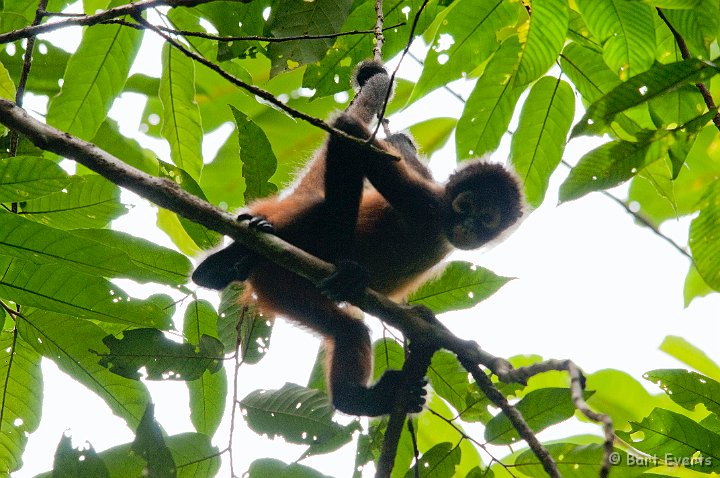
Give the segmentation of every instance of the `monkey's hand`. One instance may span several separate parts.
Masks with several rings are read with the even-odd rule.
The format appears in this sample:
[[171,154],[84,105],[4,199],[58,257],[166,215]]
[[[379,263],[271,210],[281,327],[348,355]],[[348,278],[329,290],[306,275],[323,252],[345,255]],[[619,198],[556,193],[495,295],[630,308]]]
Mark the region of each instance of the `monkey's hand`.
[[392,413],[399,393],[405,388],[406,393],[403,398],[406,413],[418,413],[422,411],[425,401],[426,391],[424,387],[428,384],[425,380],[417,381],[408,381],[406,374],[400,370],[386,370],[378,382],[368,388],[355,384],[343,384],[333,389],[333,403],[337,410],[353,415],[374,417]]
[[334,301],[340,302],[345,301],[353,302],[363,294],[370,281],[370,272],[366,267],[356,262],[348,260],[341,260],[336,265],[336,270],[329,276],[319,282],[318,286],[321,292],[327,297]]
[[258,215],[258,216],[248,213],[240,213],[237,218],[238,221],[248,221],[248,225],[250,228],[264,233],[275,234],[275,229],[272,223],[271,223],[263,216]]

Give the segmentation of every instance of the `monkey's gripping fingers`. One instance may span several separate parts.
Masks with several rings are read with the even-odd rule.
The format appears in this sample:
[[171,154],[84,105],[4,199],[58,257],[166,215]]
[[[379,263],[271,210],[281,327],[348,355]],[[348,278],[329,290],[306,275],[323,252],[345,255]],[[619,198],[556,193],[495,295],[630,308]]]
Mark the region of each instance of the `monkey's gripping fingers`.
[[248,221],[249,227],[256,230],[264,233],[275,234],[275,229],[272,223],[271,223],[263,216],[256,216],[249,213],[240,213],[237,218],[238,221]]
[[375,399],[380,403],[384,402],[387,409],[384,413],[391,413],[394,405],[394,400],[404,387],[405,391],[404,401],[406,413],[417,413],[421,412],[425,403],[426,388],[427,382],[425,379],[415,380],[410,379],[406,373],[400,370],[386,370],[380,379],[371,389]]
[[347,260],[341,260],[336,265],[336,270],[329,276],[319,282],[318,287],[324,295],[334,301],[340,302],[347,301],[351,302],[360,297],[368,286],[370,279],[370,272],[366,267],[353,261]]

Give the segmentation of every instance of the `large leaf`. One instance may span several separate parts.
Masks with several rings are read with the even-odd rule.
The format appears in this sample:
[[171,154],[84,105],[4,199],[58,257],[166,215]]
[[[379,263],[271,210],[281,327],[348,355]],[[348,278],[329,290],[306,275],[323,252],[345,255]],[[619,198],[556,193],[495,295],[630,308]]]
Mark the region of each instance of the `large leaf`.
[[97,353],[105,349],[102,340],[108,333],[90,321],[82,320],[65,315],[40,310],[36,310],[17,322],[18,331],[26,342],[32,344],[36,351],[54,362],[64,372],[85,386],[103,400],[114,414],[121,418],[132,428],[136,427],[150,398],[149,393],[144,384],[123,378],[111,373],[98,363]]
[[3,378],[2,394],[0,396],[0,409],[2,413],[0,440],[0,465],[5,472],[11,472],[20,469],[22,465],[22,457],[28,438],[39,426],[42,411],[43,389],[43,382],[40,367],[40,357],[24,339],[17,339],[12,331],[1,330],[0,335],[0,374]]
[[[684,415],[661,408],[655,408],[650,415],[639,423],[631,422],[632,429],[628,432],[617,430],[617,435],[637,449],[651,456],[669,457],[670,461],[684,460],[688,462],[688,467],[702,472],[720,472],[720,435],[709,430]],[[694,456],[696,460],[691,461]]]
[[[515,405],[533,431],[538,432],[550,426],[568,419],[574,415],[575,409],[571,396],[570,390],[566,388],[542,388],[529,393]],[[505,414],[500,413],[487,423],[485,431],[485,439],[489,442],[500,445],[510,445],[520,440],[519,434]],[[586,392],[585,398],[589,397],[592,393]]]
[[277,191],[277,186],[268,181],[277,168],[277,161],[265,133],[250,119],[244,114],[235,108],[231,107],[236,122],[241,158],[243,165],[242,172],[245,179],[246,187],[244,194],[246,203],[253,199],[267,196]]
[[22,206],[21,213],[29,219],[60,229],[96,228],[105,227],[112,220],[127,212],[126,207],[119,202],[120,196],[120,189],[112,183],[100,176],[90,175],[78,181],[72,181],[64,190],[25,202]]
[[706,376],[691,371],[679,369],[667,369],[646,372],[643,377],[659,385],[674,402],[691,411],[699,404],[703,404],[710,412],[720,415],[720,383]]
[[533,86],[521,112],[519,125],[513,137],[511,145],[511,156],[513,165],[523,181],[527,202],[534,208],[539,207],[545,196],[550,177],[561,161],[568,133],[575,111],[574,96],[570,85],[553,77],[543,77]]
[[500,45],[496,37],[496,32],[516,22],[520,11],[520,3],[497,0],[478,2],[474,0],[455,0],[439,25],[426,58],[423,71],[412,94],[411,101],[421,97],[431,91],[452,81],[471,74],[474,68],[484,62]]
[[[560,475],[575,478],[598,478],[603,458],[603,445],[593,443],[585,445],[580,445],[573,443],[553,443],[546,445],[546,448],[557,465]],[[656,466],[649,460],[633,461],[634,455],[616,448],[613,455],[613,461],[617,456],[617,463],[613,462],[611,473],[612,478],[633,478],[646,477],[642,473]],[[537,457],[531,450],[526,450],[515,459],[515,468],[526,476],[531,477],[537,477],[546,475]]]
[[[339,32],[346,19],[352,4],[352,0],[316,0],[312,2],[308,2],[301,0],[279,0],[274,3],[266,28],[274,36],[279,38],[293,36],[330,34]],[[333,40],[328,38],[310,40],[305,39],[283,42],[272,42],[268,47],[268,54],[272,62],[271,75],[276,75],[284,71],[294,69],[302,65],[319,61],[333,44]]]
[[[197,431],[212,437],[220,424],[225,408],[225,401],[227,394],[227,377],[223,369],[214,374],[206,370],[198,380],[187,382],[190,396],[190,418]],[[199,343],[203,335],[217,338],[218,332],[218,315],[209,303],[205,301],[193,301],[187,308],[185,313],[183,329],[185,336],[190,343]]]
[[72,181],[60,166],[53,162],[42,158],[30,156],[18,156],[0,159],[0,202],[18,202],[45,196],[62,190],[66,185]]
[[[60,93],[51,100],[48,110],[47,120],[49,124],[86,140],[92,139],[103,122],[115,98],[121,93],[130,69],[142,40],[143,32],[119,25],[96,25],[85,30],[82,41],[76,52],[69,58]],[[111,5],[118,5],[123,2],[117,1]]]
[[72,439],[68,434],[63,434],[57,447],[55,452],[53,464],[53,478],[68,478],[80,476],[91,476],[97,478],[111,478],[107,468],[100,458],[91,444],[86,443],[80,448],[74,448],[72,445]]
[[19,259],[0,255],[0,297],[11,300],[16,303],[69,315],[105,322],[118,323],[136,326],[154,326],[164,328],[168,327],[168,315],[150,300],[142,301],[132,299],[121,289],[102,278],[91,276],[57,264],[37,264]]
[[[172,455],[172,460],[178,471],[178,478],[205,477],[216,476],[220,467],[220,454],[218,449],[212,445],[211,440],[208,436],[197,433],[185,433],[166,437],[162,439]],[[98,454],[113,478],[118,478],[146,476],[148,471],[147,464],[133,449],[133,443],[128,443],[111,448]],[[40,474],[37,478],[54,478],[52,472]]]
[[199,336],[197,344],[181,343],[168,339],[161,330],[150,328],[142,328],[123,331],[123,337],[119,339],[112,335],[106,336],[103,340],[109,351],[101,355],[100,364],[106,367],[112,372],[123,377],[136,380],[141,378],[140,368],[145,370],[144,378],[151,380],[198,380],[206,370],[215,374],[222,366],[222,345],[218,340],[206,335]]
[[328,475],[325,475],[307,466],[296,463],[292,463],[288,464],[276,459],[270,458],[262,458],[256,460],[251,463],[247,473],[248,478],[262,478],[274,476],[278,477],[307,478],[332,478]]
[[[32,63],[33,71],[28,77],[26,90],[37,94],[51,96],[57,94],[60,89],[60,81],[65,72],[70,54],[47,41],[37,38],[35,42],[35,51],[45,53],[33,55]],[[7,69],[16,85],[19,80],[23,64],[23,49],[13,55],[9,54],[10,50],[3,47],[0,51],[0,61]],[[4,27],[7,23],[8,17],[7,13],[0,13],[0,30],[8,30]],[[15,25],[19,28],[26,26],[26,23]]]
[[449,442],[442,442],[435,445],[424,453],[413,467],[406,475],[406,478],[411,478],[416,476],[420,476],[436,478],[455,476],[455,469],[460,462],[462,457],[460,448]]
[[577,2],[586,23],[592,33],[603,46],[603,57],[610,68],[622,79],[626,79],[646,70],[652,65],[655,58],[655,29],[652,9],[649,5],[623,0],[578,0]]
[[[15,86],[12,80],[8,71],[0,61],[0,98],[2,98],[10,100],[14,100],[16,91]],[[0,137],[4,136],[8,130],[4,125],[0,125]]]
[[239,403],[249,427],[259,434],[265,434],[272,438],[276,436],[280,436],[290,443],[303,444],[309,444],[326,441],[342,431],[342,427],[331,420],[333,409],[327,397],[324,393],[287,382],[280,390],[258,390],[241,399]]
[[428,378],[432,386],[434,392],[447,401],[460,413],[464,412],[467,407],[467,400],[469,386],[468,373],[462,366],[455,355],[443,350],[439,350],[433,355],[430,367],[428,370]]
[[171,285],[181,285],[186,283],[192,269],[192,265],[187,257],[171,249],[156,244],[152,242],[123,232],[106,229],[77,229],[72,231],[72,235],[78,238],[90,239],[126,254],[135,267],[126,277],[142,282],[151,281]]
[[481,156],[496,149],[506,131],[515,107],[524,87],[515,87],[514,82],[521,47],[517,37],[513,36],[505,40],[491,59],[476,84],[466,103],[462,114],[457,124],[456,139],[457,156],[461,159]]
[[145,282],[153,280],[174,285],[185,284],[190,270],[190,263],[184,256],[144,240],[114,231],[98,229],[80,230],[70,232],[52,228],[23,218],[15,214],[0,212],[0,254],[30,261],[37,264],[52,263],[71,267],[81,272],[104,277],[123,277]]
[[530,17],[530,25],[526,43],[524,47],[517,75],[515,79],[517,86],[525,85],[533,81],[545,73],[554,63],[564,44],[569,22],[569,10],[566,0],[535,0],[532,4],[532,13]]
[[619,85],[591,105],[583,117],[574,128],[572,133],[573,137],[585,134],[600,134],[615,117],[619,113],[655,98],[673,91],[687,84],[702,81],[711,77],[720,72],[720,68],[708,62],[696,59],[690,59],[669,64],[656,64],[648,71],[640,74]]
[[703,351],[683,338],[675,336],[667,336],[660,345],[659,349],[692,368],[720,382],[720,365],[712,359]]
[[457,310],[472,307],[493,294],[511,279],[499,276],[490,271],[467,262],[456,261],[450,263],[440,276],[426,283],[409,297],[409,303],[427,306],[437,314],[452,310]]
[[159,94],[163,107],[162,135],[170,145],[172,162],[198,181],[203,164],[201,147],[202,141],[202,127],[199,109],[195,101],[195,74],[193,61],[166,42],[162,50],[163,72],[161,77]]
[[176,478],[177,474],[177,467],[175,463],[171,452],[165,440],[163,431],[159,424],[155,419],[154,414],[154,404],[148,404],[141,420],[136,430],[136,435],[131,448],[132,452],[143,458],[146,463],[146,467],[144,471],[148,476],[159,478]]
[[695,264],[704,281],[715,290],[720,291],[720,234],[717,233],[720,229],[720,183],[716,182],[708,188],[707,195],[699,215],[691,222],[689,243]]

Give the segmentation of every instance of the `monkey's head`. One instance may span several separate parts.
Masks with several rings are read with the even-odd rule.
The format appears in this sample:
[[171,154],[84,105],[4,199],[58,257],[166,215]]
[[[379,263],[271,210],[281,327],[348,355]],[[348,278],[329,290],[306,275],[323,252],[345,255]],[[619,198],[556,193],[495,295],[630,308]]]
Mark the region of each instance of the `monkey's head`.
[[445,233],[451,244],[457,248],[466,250],[478,248],[497,237],[505,230],[517,222],[523,214],[524,202],[521,185],[515,174],[499,164],[480,161],[469,164],[456,172],[450,177],[446,186],[444,201]]

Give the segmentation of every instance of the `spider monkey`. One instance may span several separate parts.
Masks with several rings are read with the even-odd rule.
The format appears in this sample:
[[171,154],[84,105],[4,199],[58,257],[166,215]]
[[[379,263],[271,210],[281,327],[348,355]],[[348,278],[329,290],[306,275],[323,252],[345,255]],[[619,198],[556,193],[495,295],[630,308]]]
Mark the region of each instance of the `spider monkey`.
[[[516,175],[500,165],[477,160],[456,171],[445,184],[435,181],[430,172],[418,159],[415,143],[406,133],[395,133],[384,139],[372,139],[372,145],[401,158],[396,161],[339,136],[330,135],[292,187],[278,195],[253,202],[239,219],[250,219],[251,226],[270,232],[320,258],[338,264],[337,272],[323,283],[321,291],[308,281],[255,254],[237,242],[207,257],[196,269],[192,278],[198,285],[219,290],[234,281],[248,281],[243,301],[255,301],[262,312],[287,317],[323,336],[327,360],[327,379],[335,408],[348,414],[374,416],[390,413],[398,390],[405,380],[401,371],[387,370],[377,383],[368,385],[372,369],[372,348],[368,329],[351,308],[338,306],[335,300],[346,300],[367,286],[400,301],[421,284],[435,266],[453,249],[473,249],[484,245],[519,220],[523,213],[523,196]],[[334,127],[352,136],[366,140],[371,137],[370,125],[381,112],[391,87],[390,78],[381,62],[365,61],[358,66],[354,75],[358,92],[349,107],[331,122]],[[407,412],[418,412],[423,408],[425,391],[422,383],[408,383]]]

